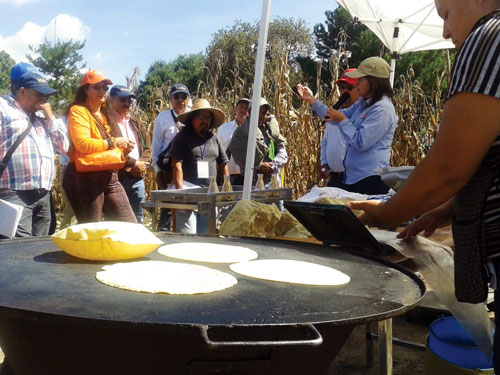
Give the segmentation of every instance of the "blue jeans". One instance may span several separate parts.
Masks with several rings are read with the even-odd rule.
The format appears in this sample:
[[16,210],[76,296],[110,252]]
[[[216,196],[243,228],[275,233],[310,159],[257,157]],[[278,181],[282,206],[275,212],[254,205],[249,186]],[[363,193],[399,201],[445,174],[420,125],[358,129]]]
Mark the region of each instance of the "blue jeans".
[[21,218],[15,235],[17,237],[42,236],[46,236],[48,235],[51,222],[51,207],[50,198],[51,192],[44,189],[37,189],[24,191],[20,190],[0,189],[0,199],[12,203],[19,205],[23,207]]
[[128,174],[123,175],[119,174],[119,180],[123,187],[126,193],[129,200],[130,205],[137,219],[138,223],[143,223],[144,219],[144,211],[142,205],[145,201],[145,186],[143,178],[133,176]]
[[206,214],[200,214],[197,212],[191,210],[187,210],[175,209],[176,228],[176,232],[187,234],[208,234],[208,218]]

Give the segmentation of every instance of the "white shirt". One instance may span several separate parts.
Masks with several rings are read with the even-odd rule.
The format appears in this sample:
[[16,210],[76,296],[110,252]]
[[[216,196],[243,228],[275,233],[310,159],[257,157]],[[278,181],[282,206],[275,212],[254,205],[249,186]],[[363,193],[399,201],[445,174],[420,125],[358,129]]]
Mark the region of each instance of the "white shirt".
[[134,159],[139,161],[139,155],[138,138],[137,140],[134,132],[130,124],[130,115],[128,115],[120,119],[117,115],[117,123],[120,129],[122,136],[126,138],[135,142],[135,145],[133,149],[128,155]]
[[160,170],[156,163],[157,163],[158,156],[162,151],[166,149],[173,139],[179,132],[183,125],[177,126],[173,119],[172,112],[176,117],[178,116],[172,109],[161,112],[156,119],[154,124],[152,146],[152,152],[153,166],[156,172],[159,172]]
[[[236,120],[234,120],[223,124],[219,127],[216,134],[224,150],[227,151],[228,147],[230,143],[234,132],[238,127]],[[235,162],[233,157],[231,156],[228,166],[229,174],[240,174],[240,168]]]

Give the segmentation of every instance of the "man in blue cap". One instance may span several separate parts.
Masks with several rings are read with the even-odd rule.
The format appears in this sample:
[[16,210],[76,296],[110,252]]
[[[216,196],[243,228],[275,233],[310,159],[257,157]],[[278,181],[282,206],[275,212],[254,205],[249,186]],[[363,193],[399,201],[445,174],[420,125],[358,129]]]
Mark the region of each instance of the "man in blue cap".
[[24,62],[19,62],[12,67],[10,73],[11,91],[14,95],[15,91],[15,84],[20,78],[23,74],[28,73],[38,73],[36,68],[31,64]]
[[[5,166],[0,175],[0,199],[19,205],[23,207],[22,215],[16,231],[16,237],[35,236],[44,236],[48,234],[51,219],[50,202],[50,190],[55,176],[54,155],[54,148],[60,153],[66,153],[69,143],[64,131],[54,117],[50,105],[47,100],[48,96],[56,93],[39,74],[28,72],[18,77],[14,75],[13,86],[14,93],[0,97],[0,164]],[[25,132],[27,134],[9,158],[7,153],[16,140]]]
[[[169,97],[171,105],[171,109],[161,112],[157,117],[154,124],[152,147],[153,166],[155,170],[158,189],[162,190],[167,188],[171,182],[172,176],[167,174],[166,171],[161,170],[157,164],[158,159],[158,155],[168,147],[173,139],[178,133],[184,125],[178,121],[177,117],[187,111],[190,95],[188,88],[182,84],[174,84],[171,88]],[[169,221],[169,215],[170,211],[162,208],[157,230],[168,230]]]
[[143,223],[144,214],[142,204],[145,200],[145,186],[143,178],[151,161],[151,152],[150,141],[147,132],[142,132],[140,124],[130,116],[130,108],[133,101],[136,97],[126,86],[116,85],[110,89],[110,102],[112,111],[111,116],[111,121],[116,121],[122,137],[127,138],[135,142],[134,148],[126,157],[134,159],[135,163],[132,168],[126,168],[119,171],[119,180],[123,186],[127,194],[131,206],[139,223]]

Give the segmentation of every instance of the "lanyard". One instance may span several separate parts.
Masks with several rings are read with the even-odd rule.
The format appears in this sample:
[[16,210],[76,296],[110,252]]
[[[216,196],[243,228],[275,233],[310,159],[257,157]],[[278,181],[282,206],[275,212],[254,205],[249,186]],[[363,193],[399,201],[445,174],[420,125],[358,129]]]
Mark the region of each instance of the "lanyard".
[[201,155],[201,160],[205,159],[204,158],[205,151],[206,147],[206,141],[203,146],[203,151],[201,147],[202,146],[199,146]]

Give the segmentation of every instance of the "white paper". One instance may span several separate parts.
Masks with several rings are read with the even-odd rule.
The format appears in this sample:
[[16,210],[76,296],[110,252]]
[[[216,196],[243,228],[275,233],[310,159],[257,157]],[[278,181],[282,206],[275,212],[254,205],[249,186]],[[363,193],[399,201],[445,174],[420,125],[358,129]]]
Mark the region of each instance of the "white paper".
[[20,220],[22,215],[23,207],[0,199],[0,217],[2,218],[0,221],[0,235],[2,235],[10,238],[15,236],[16,231]]
[[197,161],[197,166],[198,178],[202,179],[205,178],[209,178],[209,163],[205,161]]

